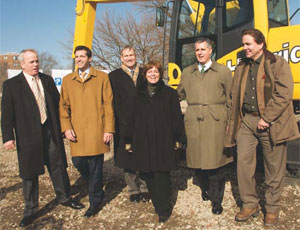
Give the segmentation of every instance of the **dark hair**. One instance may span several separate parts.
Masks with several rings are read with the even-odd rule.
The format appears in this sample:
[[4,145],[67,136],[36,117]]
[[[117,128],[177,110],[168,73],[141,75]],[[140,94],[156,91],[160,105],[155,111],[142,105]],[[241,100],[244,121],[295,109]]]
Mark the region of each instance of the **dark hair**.
[[248,29],[243,31],[242,34],[242,36],[248,35],[252,36],[257,44],[262,44],[263,42],[263,50],[266,50],[267,46],[266,44],[265,37],[261,31],[257,29],[251,28],[253,29]]
[[150,60],[145,66],[144,64],[143,71],[142,75],[145,77],[146,77],[146,74],[148,70],[154,67],[156,67],[158,70],[160,75],[160,79],[164,78],[163,77],[163,70],[162,66],[160,62],[155,60]]
[[196,39],[195,44],[200,43],[206,42],[209,48],[212,48],[213,45],[211,40],[205,37],[200,37]]
[[75,46],[74,54],[79,50],[85,50],[88,57],[88,58],[92,57],[92,53],[91,49],[87,48],[89,47],[83,46],[77,46],[76,48]]

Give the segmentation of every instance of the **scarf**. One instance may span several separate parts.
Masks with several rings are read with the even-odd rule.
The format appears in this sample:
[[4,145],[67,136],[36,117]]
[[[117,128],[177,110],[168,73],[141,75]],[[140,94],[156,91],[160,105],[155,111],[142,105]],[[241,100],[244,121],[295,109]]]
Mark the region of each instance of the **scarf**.
[[137,77],[138,77],[140,64],[138,63],[137,63],[133,73],[132,72],[130,69],[123,64],[122,65],[121,67],[123,71],[129,75],[132,79],[135,85],[136,85]]

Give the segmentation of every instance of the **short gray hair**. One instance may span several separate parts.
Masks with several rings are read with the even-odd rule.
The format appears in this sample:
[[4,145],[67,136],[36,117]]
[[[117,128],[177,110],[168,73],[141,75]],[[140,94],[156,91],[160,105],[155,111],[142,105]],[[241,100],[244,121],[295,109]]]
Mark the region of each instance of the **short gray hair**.
[[134,47],[131,45],[125,45],[121,50],[120,54],[122,57],[124,50],[126,50],[127,49],[135,51],[134,52],[135,55],[136,53]]
[[34,49],[30,49],[32,48],[28,49],[25,49],[21,51],[18,57],[19,61],[22,62],[24,61],[24,55],[26,52],[30,52],[35,53],[38,57],[38,54],[36,50]]
[[213,45],[211,40],[205,37],[200,37],[196,39],[195,44],[200,43],[206,42],[208,47],[211,48],[212,48]]

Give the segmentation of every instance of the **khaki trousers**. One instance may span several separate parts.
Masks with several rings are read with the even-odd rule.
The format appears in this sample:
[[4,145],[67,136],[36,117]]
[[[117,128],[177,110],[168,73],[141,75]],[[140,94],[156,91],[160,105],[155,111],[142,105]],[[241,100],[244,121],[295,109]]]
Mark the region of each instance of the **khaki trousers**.
[[271,145],[268,131],[258,131],[257,126],[260,117],[255,117],[250,114],[245,114],[239,131],[237,137],[237,150],[238,154],[237,165],[238,185],[241,199],[245,208],[253,208],[258,206],[258,202],[259,200],[256,191],[255,171],[256,167],[256,148],[258,143],[262,144],[265,174],[265,181],[267,188],[265,196],[266,198],[266,203],[265,207],[267,212],[278,212],[280,207],[280,196],[283,189],[286,167],[287,147],[286,142],[275,146]]

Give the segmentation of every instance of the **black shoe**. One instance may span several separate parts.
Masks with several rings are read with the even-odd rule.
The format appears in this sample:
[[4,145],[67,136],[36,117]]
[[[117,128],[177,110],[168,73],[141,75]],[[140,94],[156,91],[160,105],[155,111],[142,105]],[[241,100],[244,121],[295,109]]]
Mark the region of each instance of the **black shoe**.
[[89,207],[85,214],[84,213],[84,217],[90,218],[91,217],[97,215],[101,208],[101,205],[96,206],[98,207]]
[[209,200],[209,196],[207,191],[203,191],[202,193],[202,197],[203,201],[208,201]]
[[21,221],[19,225],[21,227],[25,227],[29,225],[33,222],[34,218],[34,216],[25,216]]
[[170,217],[170,215],[165,215],[167,216],[163,215],[159,215],[159,222],[162,223],[166,222]]
[[67,202],[61,203],[61,205],[72,208],[73,209],[81,209],[85,207],[82,203],[76,202],[75,200],[69,199]]
[[130,196],[130,201],[132,202],[136,202],[137,204],[140,200],[141,199],[140,194],[133,194],[131,195]]
[[213,203],[212,212],[212,213],[216,215],[220,215],[222,213],[223,209],[222,205],[219,203]]
[[150,194],[148,193],[150,192],[142,192],[141,195],[141,200],[144,202],[149,202],[151,198]]

